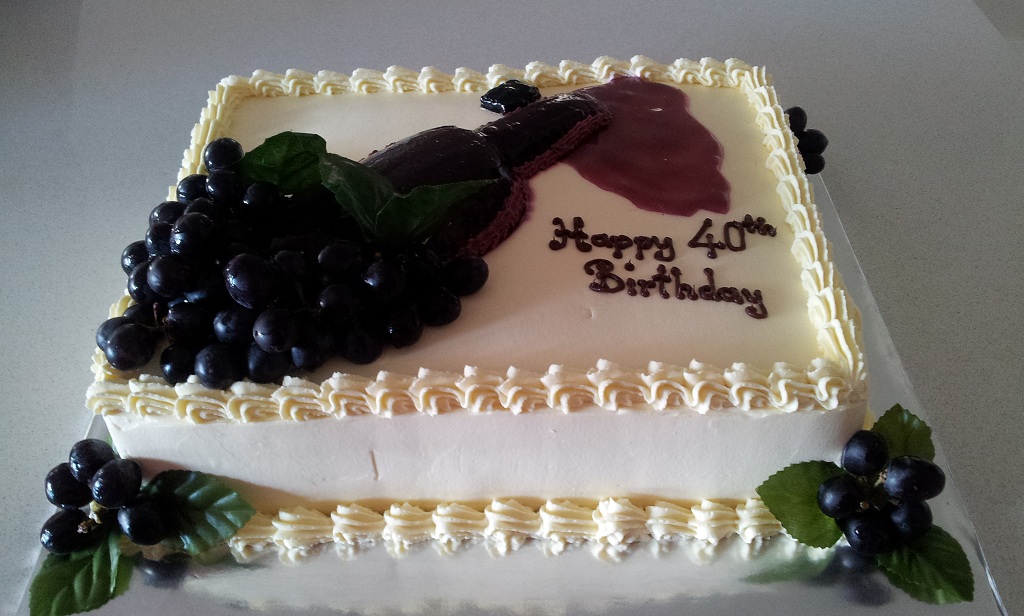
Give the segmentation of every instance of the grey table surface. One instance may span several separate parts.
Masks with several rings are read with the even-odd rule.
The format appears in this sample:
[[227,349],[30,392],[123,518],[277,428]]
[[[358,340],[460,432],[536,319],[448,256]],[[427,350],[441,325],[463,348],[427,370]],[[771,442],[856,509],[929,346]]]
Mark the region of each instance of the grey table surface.
[[660,60],[737,57],[770,68],[784,106],[800,104],[831,140],[824,177],[897,348],[946,454],[1010,613],[1024,613],[1022,469],[1024,465],[1022,275],[1020,251],[1024,244],[1024,5],[1014,0],[797,1],[633,2],[548,3],[527,0],[512,2],[180,2],[91,0],[47,3],[0,1],[0,341],[0,413],[5,505],[0,562],[0,611],[15,611],[37,555],[37,527],[51,511],[42,494],[42,478],[84,431],[90,416],[82,407],[94,331],[124,281],[116,262],[121,249],[144,232],[142,213],[159,201],[174,177],[207,91],[224,76],[266,68],[274,71],[435,66],[449,72],[462,65],[484,71],[489,65],[644,55]]

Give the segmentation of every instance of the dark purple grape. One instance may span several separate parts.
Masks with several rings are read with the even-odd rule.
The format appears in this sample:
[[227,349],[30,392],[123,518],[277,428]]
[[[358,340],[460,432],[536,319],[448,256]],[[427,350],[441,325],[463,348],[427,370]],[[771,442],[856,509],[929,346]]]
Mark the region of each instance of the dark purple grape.
[[150,289],[159,296],[165,298],[172,298],[183,295],[190,281],[190,269],[188,263],[177,254],[166,254],[154,257],[150,262],[147,271],[147,283]]
[[121,260],[122,268],[126,274],[131,274],[135,267],[148,260],[150,257],[145,241],[139,240],[128,245],[122,253]]
[[183,580],[188,569],[190,559],[187,555],[179,554],[171,554],[160,560],[153,560],[142,557],[137,561],[136,566],[142,573],[146,585],[156,588],[167,588],[171,589],[178,588]]
[[274,272],[270,265],[254,254],[248,253],[235,256],[228,263],[224,269],[224,279],[228,293],[235,302],[244,307],[252,309],[261,309],[267,305],[274,296]]
[[148,304],[156,301],[159,297],[150,287],[148,281],[148,271],[149,261],[144,261],[137,266],[130,274],[127,282],[127,290],[129,294],[137,303],[144,304]]
[[421,337],[423,330],[423,325],[414,304],[391,312],[387,326],[388,339],[395,348],[403,348],[416,343]]
[[905,542],[917,538],[931,529],[933,521],[932,511],[926,502],[914,500],[906,500],[889,512],[889,516],[898,534]]
[[154,500],[146,494],[137,496],[118,510],[117,515],[118,524],[127,538],[135,544],[145,546],[154,545],[166,538],[167,534],[162,514]]
[[145,237],[145,242],[147,250],[151,256],[156,256],[170,253],[170,246],[169,241],[172,228],[171,223],[159,222],[150,226]]
[[439,287],[419,298],[418,307],[420,317],[424,324],[432,326],[443,326],[455,321],[461,313],[461,303],[460,298],[444,287]]
[[274,254],[272,261],[274,267],[278,272],[286,275],[296,280],[304,280],[307,274],[306,261],[302,253],[294,250],[281,250]]
[[141,468],[137,462],[131,459],[117,458],[107,463],[96,472],[90,484],[92,489],[93,499],[102,506],[108,508],[117,508],[128,502],[136,496],[141,488],[142,476]]
[[291,363],[300,370],[307,371],[315,370],[322,366],[328,358],[328,352],[319,345],[315,344],[304,344],[306,345],[296,346],[291,349]]
[[185,204],[177,201],[165,201],[154,208],[151,212],[149,218],[149,226],[162,221],[173,225],[184,212],[185,208]]
[[194,373],[203,385],[211,389],[225,389],[233,383],[242,379],[246,374],[244,357],[231,347],[220,343],[214,343],[203,348],[196,356],[194,368]]
[[217,306],[231,303],[225,284],[224,278],[221,269],[216,266],[194,267],[192,278],[184,295],[187,300],[192,303],[202,303],[212,306]]
[[376,360],[381,354],[383,350],[380,341],[374,336],[365,330],[357,329],[350,332],[345,336],[340,349],[340,352],[345,359],[354,363],[363,365],[368,364]]
[[128,371],[140,368],[150,361],[155,351],[155,337],[153,331],[146,327],[135,323],[129,323],[118,328],[110,337],[104,352],[108,362],[117,370]]
[[202,305],[186,302],[182,302],[170,307],[164,322],[164,333],[172,343],[187,345],[198,348],[209,342],[213,337],[211,312]]
[[228,218],[229,211],[227,207],[221,204],[215,202],[206,195],[189,202],[184,214],[196,213],[205,215],[217,224],[223,224]]
[[190,347],[171,344],[161,353],[160,360],[162,373],[166,381],[172,385],[185,382],[194,370],[196,351]]
[[846,444],[842,453],[841,465],[844,469],[857,476],[865,477],[879,473],[885,466],[888,461],[888,446],[883,436],[876,432],[868,430],[860,430],[853,435]]
[[54,554],[68,554],[86,549],[92,546],[103,536],[102,532],[89,523],[87,514],[82,509],[61,509],[53,515],[43,524],[40,535],[40,540],[44,548]]
[[50,503],[60,508],[79,508],[88,504],[92,499],[92,494],[87,484],[78,480],[73,474],[69,463],[65,462],[60,464],[49,471],[45,481],[45,493]]
[[876,510],[868,510],[839,520],[839,525],[852,548],[860,553],[868,555],[876,555],[892,547],[894,542],[895,530],[887,515]]
[[405,277],[400,267],[393,261],[381,259],[370,264],[365,271],[363,278],[364,282],[373,290],[377,297],[384,301],[396,298],[401,294],[405,286]]
[[324,276],[332,280],[338,280],[351,275],[361,269],[363,258],[363,248],[353,242],[347,241],[337,241],[328,245],[321,250],[317,258],[320,269]]
[[323,288],[319,295],[318,303],[322,310],[327,313],[344,316],[353,314],[364,302],[359,288],[350,283],[343,282],[329,285]]
[[945,475],[941,468],[927,460],[912,456],[901,456],[893,459],[887,467],[884,485],[885,492],[891,497],[900,500],[918,500],[922,501],[930,499],[941,493],[945,484]]
[[795,133],[801,133],[805,131],[807,123],[807,115],[804,109],[800,107],[791,107],[784,112],[788,115],[791,130]]
[[206,176],[202,174],[191,174],[180,181],[177,185],[176,192],[177,200],[182,203],[189,203],[198,198],[206,196]]
[[131,318],[124,316],[109,318],[101,324],[97,330],[96,335],[96,344],[99,349],[105,350],[110,338],[119,327],[134,322]]
[[267,353],[254,342],[249,348],[247,359],[249,379],[257,383],[270,383],[280,381],[286,374],[291,365],[291,354],[287,352]]
[[488,279],[489,271],[486,262],[480,257],[470,256],[455,258],[444,267],[442,279],[444,286],[459,297],[470,295],[480,290]]
[[263,310],[256,319],[252,331],[253,340],[260,348],[269,353],[279,353],[287,351],[296,343],[297,329],[294,317],[291,311],[276,307]]
[[217,224],[208,216],[199,212],[189,212],[181,216],[173,226],[169,239],[170,249],[172,253],[191,259],[199,259],[212,255],[219,241]]
[[249,345],[253,340],[253,329],[258,313],[252,310],[238,306],[223,309],[214,317],[213,324],[214,336],[222,343],[233,345]]
[[210,172],[220,169],[225,169],[233,165],[244,157],[244,150],[237,140],[227,137],[222,137],[212,141],[204,148],[202,157],[205,168]]
[[126,309],[123,316],[132,322],[149,327],[155,327],[158,321],[166,314],[166,303],[148,303],[140,304],[136,303]]
[[798,149],[803,154],[822,154],[828,146],[828,140],[824,133],[816,129],[807,129],[799,138]]
[[485,92],[480,99],[481,107],[490,111],[502,114],[507,114],[515,110],[537,101],[541,98],[540,90],[536,87],[524,83],[517,80],[509,80]]
[[284,199],[280,190],[273,184],[262,182],[256,182],[247,188],[242,200],[242,212],[260,216],[265,216],[281,206]]
[[240,175],[233,171],[226,169],[219,169],[210,172],[207,181],[207,195],[216,204],[233,207],[241,204],[246,188]]
[[70,450],[69,459],[69,466],[73,476],[80,482],[89,484],[96,472],[106,464],[116,458],[116,454],[107,442],[97,439],[84,439],[75,443]]
[[865,499],[864,489],[860,483],[854,476],[844,473],[824,481],[819,488],[817,499],[820,510],[828,516],[835,519],[843,518],[862,510],[862,504]]
[[441,274],[442,268],[440,260],[433,250],[423,248],[410,253],[399,255],[398,260],[405,275],[407,288],[414,294],[421,291],[431,289],[441,285]]
[[805,165],[805,172],[808,174],[818,174],[824,169],[825,163],[824,159],[821,154],[807,153],[802,155]]

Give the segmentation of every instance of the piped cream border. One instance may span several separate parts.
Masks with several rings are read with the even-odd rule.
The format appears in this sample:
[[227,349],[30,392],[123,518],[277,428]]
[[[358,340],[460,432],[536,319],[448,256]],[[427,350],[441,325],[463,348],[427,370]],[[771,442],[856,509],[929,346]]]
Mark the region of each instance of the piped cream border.
[[[224,391],[209,390],[194,380],[171,387],[158,377],[118,372],[96,351],[93,364],[95,381],[87,390],[87,407],[102,415],[128,412],[141,416],[174,417],[195,423],[317,419],[367,413],[383,416],[412,412],[428,413],[510,411],[516,414],[544,406],[569,411],[594,405],[613,411],[688,408],[700,413],[729,408],[760,412],[787,412],[836,409],[866,400],[867,382],[859,312],[848,297],[832,259],[831,246],[824,236],[810,185],[793,135],[766,70],[732,59],[725,61],[680,59],[667,66],[638,55],[628,62],[602,57],[589,64],[563,60],[557,68],[535,61],[522,70],[495,65],[485,74],[460,67],[451,76],[429,66],[417,72],[392,66],[384,72],[358,68],[351,76],[322,70],[315,75],[290,69],[283,75],[257,70],[251,77],[229,76],[212,91],[183,158],[179,179],[199,170],[204,146],[224,133],[222,125],[237,102],[247,97],[329,95],[345,93],[483,91],[512,78],[542,87],[605,83],[617,75],[634,75],[655,81],[741,89],[755,109],[768,154],[767,165],[777,179],[777,191],[796,241],[791,248],[801,267],[801,280],[808,294],[808,308],[822,354],[805,367],[777,363],[767,371],[742,363],[723,369],[693,361],[684,367],[653,362],[645,368],[620,367],[603,360],[584,372],[553,365],[544,376],[511,368],[504,374],[466,367],[462,375],[421,369],[416,376],[380,372],[374,379],[339,373],[319,384],[288,376],[280,387],[241,382]],[[126,296],[111,308],[111,316],[120,315],[131,300]]]

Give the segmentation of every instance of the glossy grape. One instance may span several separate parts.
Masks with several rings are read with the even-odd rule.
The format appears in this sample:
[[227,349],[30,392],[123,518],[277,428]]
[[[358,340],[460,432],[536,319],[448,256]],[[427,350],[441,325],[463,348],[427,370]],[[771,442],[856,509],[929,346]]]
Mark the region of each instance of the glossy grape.
[[177,201],[165,201],[154,208],[151,212],[149,218],[149,223],[151,227],[154,223],[162,222],[169,223],[173,225],[184,212],[185,208],[185,204]]
[[269,353],[278,353],[288,351],[295,344],[298,331],[293,314],[288,310],[280,308],[268,308],[260,313],[253,324],[253,339],[260,348]]
[[233,383],[242,379],[246,374],[245,366],[242,356],[232,348],[222,343],[213,343],[200,350],[196,356],[194,368],[194,373],[203,385],[211,389],[225,389]]
[[133,270],[129,276],[127,284],[127,290],[129,294],[139,304],[151,303],[160,297],[150,288],[148,281],[148,272],[149,260],[141,263]]
[[933,522],[932,511],[926,502],[914,500],[906,500],[889,512],[889,516],[900,538],[907,541],[917,538],[931,529]]
[[97,439],[84,439],[75,443],[72,447],[69,454],[69,466],[73,476],[79,481],[86,484],[90,483],[95,473],[107,463],[116,458],[116,454],[107,442]]
[[96,343],[98,348],[102,350],[106,349],[110,338],[119,327],[134,322],[130,317],[124,316],[109,318],[101,324],[97,330],[96,335]]
[[172,298],[183,294],[190,280],[190,269],[188,263],[176,254],[167,254],[157,256],[151,260],[147,269],[147,284],[154,293],[163,298]]
[[155,339],[151,329],[133,322],[119,327],[110,337],[104,350],[107,361],[117,370],[128,371],[140,368],[149,362],[155,352]]
[[183,344],[198,348],[209,342],[213,336],[211,313],[203,305],[186,302],[182,302],[171,306],[164,321],[164,332],[168,339],[173,343]]
[[241,306],[252,309],[261,309],[267,305],[274,296],[274,274],[272,269],[268,264],[255,254],[247,253],[238,255],[230,260],[224,270],[224,280],[229,295]]
[[911,456],[900,456],[892,460],[887,468],[884,486],[885,492],[893,498],[900,500],[927,500],[940,494],[944,488],[945,482],[945,474],[937,465],[924,459]]
[[207,181],[207,194],[214,203],[227,206],[235,206],[240,205],[245,194],[246,187],[237,173],[226,169],[219,169],[210,172]]
[[411,305],[395,311],[390,314],[387,326],[388,340],[395,348],[403,348],[416,343],[422,335],[423,325],[415,306]]
[[380,342],[375,336],[364,330],[358,329],[350,332],[345,336],[340,349],[342,355],[348,360],[357,364],[368,364],[376,360],[381,354],[383,350]]
[[824,481],[819,488],[817,500],[820,510],[827,515],[835,519],[842,518],[861,511],[865,496],[863,487],[856,478],[851,475],[844,473]]
[[194,370],[196,351],[191,347],[172,344],[163,350],[160,357],[161,371],[166,381],[172,385],[186,381]]
[[892,547],[894,542],[895,530],[888,516],[875,510],[868,510],[839,520],[839,524],[848,542],[853,549],[863,554],[871,555],[878,554]]
[[541,99],[540,90],[536,87],[524,83],[517,80],[509,80],[487,91],[480,99],[481,105],[484,109],[501,114],[506,114]]
[[99,504],[107,508],[117,508],[134,498],[141,488],[142,476],[141,468],[135,460],[118,458],[107,463],[96,472],[92,479],[91,484],[93,499]]
[[149,259],[150,255],[144,240],[138,240],[128,245],[122,253],[121,260],[121,265],[123,270],[126,274],[130,274],[136,267]]
[[291,365],[291,351],[270,353],[265,351],[257,344],[253,343],[249,348],[247,359],[248,376],[253,382],[262,383],[278,382],[284,377]]
[[468,296],[480,290],[487,281],[489,274],[488,266],[482,258],[473,256],[467,257],[457,257],[447,264],[443,271],[443,285],[458,296]]
[[275,209],[281,206],[283,200],[283,196],[278,188],[272,184],[261,182],[256,182],[247,188],[242,199],[242,211],[250,214],[261,216],[265,216]]
[[336,283],[324,287],[318,296],[318,304],[324,312],[339,315],[349,315],[355,312],[362,303],[359,290],[350,283]]
[[461,302],[458,296],[443,287],[439,287],[419,298],[418,309],[420,317],[424,324],[434,326],[443,326],[455,321],[461,313]]
[[85,483],[78,480],[73,474],[69,463],[65,462],[60,464],[49,471],[45,480],[45,493],[50,503],[60,508],[79,508],[88,504],[92,499],[91,491]]
[[165,313],[166,304],[158,303],[140,303],[134,304],[125,309],[123,316],[132,322],[149,327],[155,327],[159,316],[161,319]]
[[383,300],[387,300],[397,297],[403,291],[405,283],[404,274],[399,266],[391,261],[382,259],[373,262],[367,268],[363,277],[364,282],[372,289],[377,296]]
[[206,176],[202,174],[192,174],[179,181],[176,188],[176,192],[177,200],[182,203],[189,203],[196,199],[206,195]]
[[139,495],[130,502],[121,507],[117,513],[117,520],[119,525],[127,538],[135,544],[145,546],[157,544],[165,538],[167,534],[161,512],[154,501],[146,495]]
[[216,247],[219,239],[217,234],[218,228],[215,222],[207,215],[197,211],[193,211],[182,215],[174,224],[169,238],[170,252],[191,259],[199,259],[211,255]]
[[82,509],[61,509],[53,515],[43,524],[40,535],[40,540],[44,548],[54,554],[68,554],[89,548],[103,536],[100,532],[90,527],[87,514]]
[[145,236],[145,243],[150,256],[156,256],[170,253],[170,246],[169,241],[172,228],[172,224],[165,222],[157,222],[149,227]]
[[318,263],[323,274],[330,279],[339,280],[358,270],[362,264],[363,254],[363,249],[352,241],[336,241],[323,248],[318,255]]
[[883,436],[878,433],[868,430],[862,430],[855,433],[846,444],[842,453],[842,467],[854,475],[865,477],[879,473],[885,466],[888,460],[888,446]]
[[212,141],[204,148],[202,157],[204,165],[209,172],[227,168],[241,160],[244,154],[244,150],[237,140],[227,137],[222,137]]
[[253,339],[253,328],[258,313],[252,310],[238,306],[233,306],[220,311],[215,316],[213,322],[213,328],[215,336],[221,343],[236,345],[249,345]]

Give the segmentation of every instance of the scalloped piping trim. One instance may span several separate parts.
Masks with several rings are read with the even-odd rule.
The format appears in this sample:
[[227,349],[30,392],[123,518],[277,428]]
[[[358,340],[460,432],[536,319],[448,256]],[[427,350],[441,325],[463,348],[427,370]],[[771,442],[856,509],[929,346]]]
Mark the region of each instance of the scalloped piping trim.
[[[708,58],[697,62],[680,58],[668,66],[638,55],[628,62],[602,57],[589,64],[563,60],[557,68],[534,61],[522,71],[495,64],[486,75],[461,67],[451,76],[429,66],[418,72],[393,66],[384,72],[358,69],[351,76],[325,71],[313,74],[292,70],[283,75],[257,71],[250,77],[231,76],[218,84],[192,133],[192,142],[184,157],[179,179],[200,169],[202,146],[222,135],[221,120],[244,97],[385,92],[483,91],[512,78],[542,87],[604,83],[617,75],[634,75],[657,81],[741,89],[757,112],[757,123],[763,132],[768,167],[778,180],[776,189],[796,239],[791,250],[802,268],[801,281],[808,294],[808,309],[823,356],[804,368],[778,363],[766,372],[745,364],[736,364],[725,370],[693,361],[685,368],[652,362],[646,371],[624,369],[603,361],[583,373],[553,366],[545,376],[509,368],[506,375],[465,368],[463,375],[422,370],[414,377],[382,372],[374,379],[338,373],[319,385],[291,377],[280,387],[240,382],[225,391],[208,390],[194,381],[171,387],[157,377],[117,372],[98,351],[92,364],[96,379],[87,392],[87,406],[98,414],[125,413],[171,416],[196,422],[227,421],[305,420],[367,412],[384,416],[416,411],[431,414],[465,409],[476,412],[504,409],[519,413],[546,406],[567,411],[594,404],[611,410],[689,408],[699,412],[732,407],[748,411],[781,411],[832,410],[865,400],[867,383],[859,312],[847,296],[822,230],[811,188],[787,120],[764,67],[752,67],[734,58],[722,63]],[[130,301],[124,298],[112,307],[111,317],[120,314]]]
[[531,540],[544,542],[544,550],[557,554],[571,545],[592,544],[600,548],[625,549],[634,544],[651,540],[662,542],[694,540],[713,546],[734,535],[749,544],[783,533],[782,527],[758,498],[752,498],[742,502],[705,500],[689,504],[664,501],[642,508],[625,499],[607,498],[592,507],[568,501],[549,501],[537,508],[526,507],[514,499],[496,499],[481,510],[461,503],[443,503],[430,510],[406,503],[396,503],[381,512],[356,504],[341,504],[329,513],[299,507],[283,509],[276,514],[257,513],[229,542],[232,552],[248,558],[274,546],[283,550],[309,550],[325,544],[353,547],[384,542],[399,553],[416,544],[435,542],[450,549],[465,543],[485,541],[491,550],[504,554],[521,547]]

